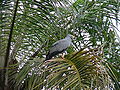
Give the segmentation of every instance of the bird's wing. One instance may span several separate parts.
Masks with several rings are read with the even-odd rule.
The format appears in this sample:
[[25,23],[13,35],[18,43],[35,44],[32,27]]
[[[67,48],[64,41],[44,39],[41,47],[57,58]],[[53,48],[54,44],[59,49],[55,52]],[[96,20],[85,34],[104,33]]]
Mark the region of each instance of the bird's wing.
[[60,40],[54,43],[50,49],[50,53],[57,51],[60,51],[67,48],[66,41],[67,40],[64,39]]
[[62,43],[63,43],[67,41],[64,39],[62,39],[54,43],[51,47],[54,47],[59,44]]

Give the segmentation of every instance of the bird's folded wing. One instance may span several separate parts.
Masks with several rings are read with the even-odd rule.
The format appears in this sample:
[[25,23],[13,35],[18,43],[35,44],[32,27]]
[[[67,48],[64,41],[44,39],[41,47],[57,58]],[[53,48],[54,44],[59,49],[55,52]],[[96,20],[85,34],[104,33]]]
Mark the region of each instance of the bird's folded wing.
[[64,47],[64,45],[66,42],[67,41],[63,39],[61,40],[60,40],[53,44],[51,48],[50,49],[50,53],[57,51],[63,51],[61,50],[66,49],[66,47]]
[[64,39],[62,39],[54,43],[51,47],[54,47],[59,44],[66,42],[66,40]]

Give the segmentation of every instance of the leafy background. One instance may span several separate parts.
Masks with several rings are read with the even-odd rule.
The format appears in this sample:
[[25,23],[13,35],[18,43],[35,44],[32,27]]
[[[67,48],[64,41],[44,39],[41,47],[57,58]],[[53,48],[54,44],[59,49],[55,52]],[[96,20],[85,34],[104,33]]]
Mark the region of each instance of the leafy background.
[[[1,59],[0,68],[1,68],[0,73],[1,78],[0,89],[17,90],[27,90],[25,89],[31,90],[36,89],[34,90],[43,89],[61,89],[65,90],[69,89],[78,90],[85,89],[89,90],[100,89],[104,90],[107,89],[111,89],[120,90],[120,46],[119,38],[116,32],[119,29],[115,25],[113,21],[114,20],[118,26],[119,22],[119,13],[120,1],[118,0],[76,0],[73,2],[69,0],[26,0],[28,1],[21,0],[17,1],[9,0],[2,0],[0,3],[0,30],[0,61]],[[54,42],[63,38],[69,33],[74,35],[76,37],[73,41],[73,46],[69,47],[66,53],[65,59],[63,59],[56,57],[48,62],[44,62],[45,56],[48,51],[50,47]],[[7,54],[7,47],[10,47],[10,51],[9,57]],[[9,36],[12,31],[12,27],[13,31],[11,41],[9,40]],[[7,66],[5,66],[5,62],[8,62]],[[17,11],[15,11],[15,7],[17,7]],[[10,58],[6,61],[6,57]],[[8,45],[8,43],[9,42],[12,44]],[[12,22],[15,25],[12,26]],[[15,17],[15,20],[12,18]]]

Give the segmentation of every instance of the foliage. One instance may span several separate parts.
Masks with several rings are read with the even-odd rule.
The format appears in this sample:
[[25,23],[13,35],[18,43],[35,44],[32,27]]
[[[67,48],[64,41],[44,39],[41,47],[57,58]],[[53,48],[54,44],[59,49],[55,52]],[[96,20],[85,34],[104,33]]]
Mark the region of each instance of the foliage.
[[[73,2],[69,0],[26,0],[20,0],[17,8],[17,12],[14,24],[11,44],[10,46],[9,65],[11,69],[7,71],[9,71],[10,75],[8,75],[9,81],[8,86],[12,86],[16,89],[24,88],[27,89],[47,88],[52,89],[58,88],[65,89],[69,88],[76,89],[80,88],[85,89],[85,88],[90,89],[100,88],[101,89],[105,88],[106,85],[108,89],[109,88],[113,88],[119,90],[120,86],[119,81],[120,83],[120,49],[118,40],[115,33],[117,28],[112,21],[115,20],[118,24],[119,20],[119,10],[120,4],[119,0],[77,0]],[[6,51],[11,25],[12,20],[13,22],[14,9],[16,5],[16,1],[10,0],[2,0],[0,3],[1,16],[0,27],[0,58],[1,62],[0,64],[0,68],[3,68],[4,64],[4,58],[6,55]],[[48,50],[52,44],[56,41],[65,37],[69,33],[75,35],[76,38],[73,41],[73,47],[68,48],[65,59],[57,58],[53,59],[49,62],[45,62],[43,61]],[[100,50],[97,49],[97,56],[93,54],[91,50],[96,50],[94,49],[100,47]],[[91,59],[92,60],[97,63],[91,63]],[[11,65],[17,62],[18,61],[17,65]],[[84,50],[81,48],[85,48]]]
[[[15,78],[16,82],[15,84],[17,85],[16,89],[20,88],[23,89],[33,90],[34,89],[36,90],[43,89],[43,88],[48,90],[49,89],[57,89],[57,88],[65,90],[68,89],[76,89],[80,88],[85,89],[92,89],[94,90],[95,88],[100,89],[105,89],[105,87],[109,88],[112,86],[113,86],[110,80],[110,78],[106,71],[105,67],[102,65],[101,60],[99,56],[100,54],[98,49],[91,49],[89,50],[81,50],[72,54],[68,54],[65,59],[58,58],[56,59],[49,60],[45,62],[43,61],[45,60],[40,60],[39,58],[35,58],[35,59],[31,61],[27,61],[24,66],[24,67],[21,68],[17,74],[11,75],[10,79],[11,78]],[[10,72],[13,73],[13,72],[14,71]]]

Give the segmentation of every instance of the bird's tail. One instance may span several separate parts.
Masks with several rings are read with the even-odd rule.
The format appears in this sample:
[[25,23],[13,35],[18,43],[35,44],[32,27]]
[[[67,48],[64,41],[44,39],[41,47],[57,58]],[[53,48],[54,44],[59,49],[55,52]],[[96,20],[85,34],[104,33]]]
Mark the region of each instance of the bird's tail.
[[53,57],[48,53],[46,56],[45,62],[47,60],[49,60]]

